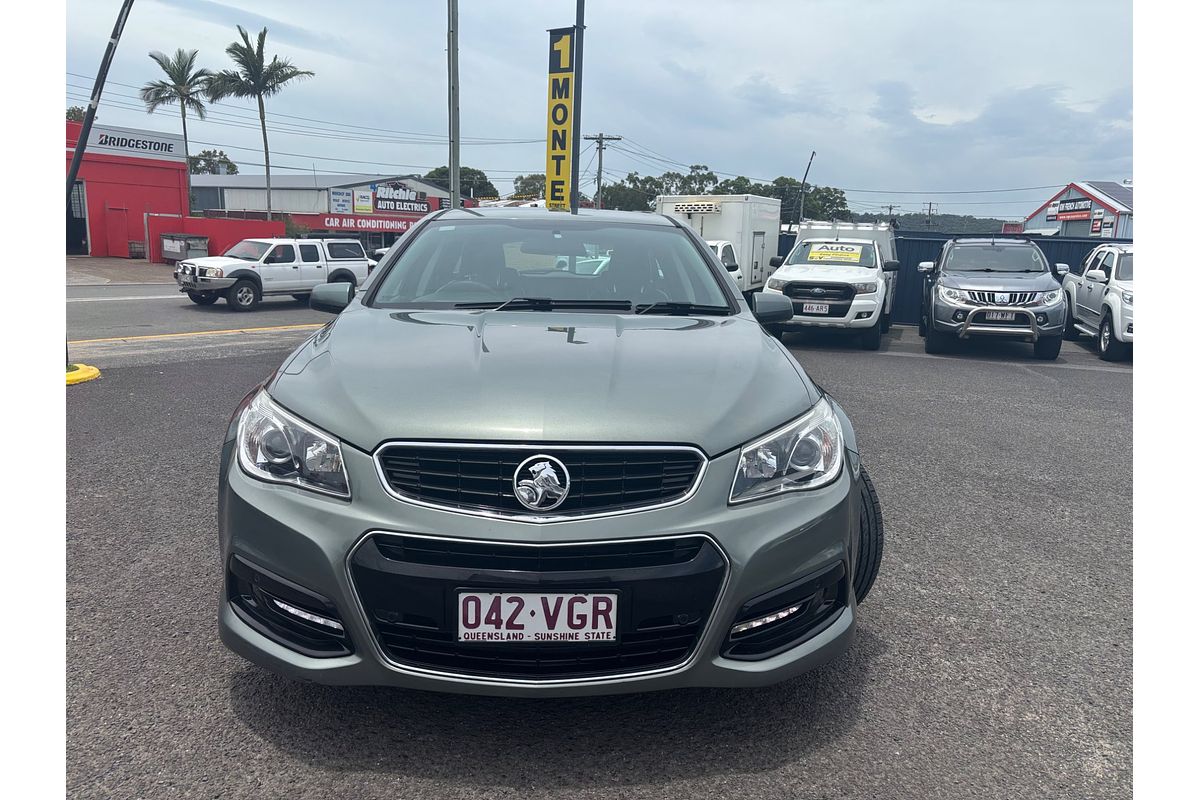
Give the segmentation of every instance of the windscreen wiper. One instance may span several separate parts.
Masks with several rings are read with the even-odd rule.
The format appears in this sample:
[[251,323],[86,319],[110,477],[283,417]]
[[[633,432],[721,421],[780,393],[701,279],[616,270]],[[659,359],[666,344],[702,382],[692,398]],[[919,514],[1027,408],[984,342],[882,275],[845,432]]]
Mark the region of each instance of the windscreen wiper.
[[686,316],[690,314],[725,314],[729,313],[729,307],[720,305],[710,305],[673,301],[659,301],[654,303],[635,306],[635,314],[657,313]]
[[556,299],[547,297],[514,297],[504,301],[490,301],[459,303],[454,304],[453,308],[493,310],[529,310],[536,311],[597,309],[602,310],[632,310],[632,301],[623,300]]

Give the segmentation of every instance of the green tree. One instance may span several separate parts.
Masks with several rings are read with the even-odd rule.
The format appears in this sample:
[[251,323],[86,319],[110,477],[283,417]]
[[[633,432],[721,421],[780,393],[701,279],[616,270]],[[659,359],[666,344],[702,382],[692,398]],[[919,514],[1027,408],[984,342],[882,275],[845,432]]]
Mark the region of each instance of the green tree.
[[150,51],[149,56],[166,75],[166,80],[149,81],[140,89],[140,96],[146,107],[147,113],[153,113],[162,106],[178,105],[181,117],[185,158],[190,162],[187,126],[187,112],[191,111],[202,121],[206,116],[203,98],[212,75],[208,69],[196,68],[197,50],[186,50],[179,48],[171,58],[159,51]]
[[224,151],[208,149],[201,151],[198,155],[189,157],[189,170],[191,174],[238,174],[238,167]]
[[85,117],[85,109],[81,106],[72,106],[66,109],[66,120],[70,121],[83,122]]
[[272,219],[270,161],[264,99],[278,94],[291,81],[314,76],[314,72],[297,68],[287,59],[281,59],[275,54],[269,63],[265,56],[265,40],[268,32],[265,27],[258,33],[256,45],[251,43],[248,32],[239,24],[238,31],[243,41],[231,43],[225,51],[235,63],[235,70],[222,70],[211,77],[206,85],[209,99],[215,102],[227,97],[254,98],[257,104],[263,141],[266,184],[267,220]]
[[642,176],[635,172],[631,172],[621,181],[605,185],[603,197],[605,208],[620,210],[643,211],[653,210],[655,196],[663,194],[661,178],[653,176]]
[[514,179],[514,194],[522,197],[539,198],[543,198],[545,191],[546,177],[544,173],[524,175],[517,175]]
[[[482,170],[460,165],[459,175],[460,191],[464,197],[498,197],[499,192]],[[449,166],[442,166],[432,170],[423,176],[424,180],[450,191]]]

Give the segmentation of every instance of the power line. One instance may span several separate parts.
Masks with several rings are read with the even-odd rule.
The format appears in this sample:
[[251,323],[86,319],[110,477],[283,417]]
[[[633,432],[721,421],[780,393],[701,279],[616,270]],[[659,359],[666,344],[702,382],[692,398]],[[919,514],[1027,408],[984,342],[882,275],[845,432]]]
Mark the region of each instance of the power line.
[[605,141],[621,141],[623,137],[614,135],[606,135],[602,132],[596,135],[587,135],[582,138],[596,142],[597,153],[599,158],[596,182],[597,189],[596,194],[595,204],[597,208],[603,208],[602,199],[603,152],[605,148]]

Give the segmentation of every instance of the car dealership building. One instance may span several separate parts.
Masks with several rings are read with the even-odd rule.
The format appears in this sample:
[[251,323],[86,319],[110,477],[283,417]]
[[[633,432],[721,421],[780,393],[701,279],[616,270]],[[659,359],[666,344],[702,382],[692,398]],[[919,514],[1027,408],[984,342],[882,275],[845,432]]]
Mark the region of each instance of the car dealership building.
[[1081,181],[1071,183],[1056,193],[1025,219],[1023,227],[1024,232],[1067,237],[1090,237],[1110,239],[1133,239],[1133,192],[1131,184],[1106,181]]

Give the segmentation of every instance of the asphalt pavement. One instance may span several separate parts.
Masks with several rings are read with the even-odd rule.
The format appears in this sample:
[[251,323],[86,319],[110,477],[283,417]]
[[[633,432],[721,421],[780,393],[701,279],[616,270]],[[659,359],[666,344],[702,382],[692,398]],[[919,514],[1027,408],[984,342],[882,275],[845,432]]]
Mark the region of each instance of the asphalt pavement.
[[330,688],[281,679],[226,652],[216,636],[215,611],[221,580],[215,519],[216,457],[229,415],[245,391],[272,371],[296,342],[327,318],[286,300],[250,315],[151,298],[162,286],[128,301],[129,287],[109,286],[105,302],[67,302],[72,340],[115,339],[72,346],[104,371],[100,380],[68,388],[67,677],[68,794],[72,797],[424,797],[1093,798],[1131,795],[1131,365],[1101,363],[1090,345],[1068,343],[1056,363],[1034,361],[1028,345],[993,343],[947,356],[926,356],[914,328],[895,328],[875,354],[831,334],[788,339],[801,363],[847,409],[884,505],[887,541],[880,579],[862,609],[858,639],[847,655],[797,680],[760,690],[689,690],[638,696],[537,701],[465,697],[377,688]]

